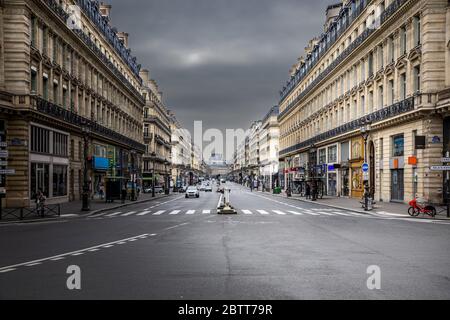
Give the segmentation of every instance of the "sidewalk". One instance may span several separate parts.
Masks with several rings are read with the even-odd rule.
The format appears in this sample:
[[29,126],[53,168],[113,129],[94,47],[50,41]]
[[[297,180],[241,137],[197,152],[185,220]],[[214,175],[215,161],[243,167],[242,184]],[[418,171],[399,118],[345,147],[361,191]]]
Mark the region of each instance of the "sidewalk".
[[[401,203],[383,202],[376,202],[373,206],[373,210],[365,212],[359,199],[348,198],[344,197],[332,197],[326,196],[322,199],[315,201],[308,200],[295,194],[294,194],[289,198],[300,201],[328,206],[333,208],[347,210],[359,213],[369,213],[389,217],[396,217],[411,218],[408,213],[409,205]],[[442,213],[443,207],[437,207],[437,214],[435,219],[450,220],[447,216],[446,209]],[[417,218],[422,219],[433,219],[429,216],[420,214]],[[284,193],[276,196],[285,198],[288,196]]]
[[[90,201],[90,211],[81,211],[82,205],[82,201],[80,200],[60,204],[60,208],[61,216],[47,216],[42,218],[35,216],[21,220],[7,217],[0,221],[0,224],[19,223],[41,222],[55,220],[62,218],[74,218],[96,214],[105,211],[112,210],[124,207],[165,198],[168,196],[164,194],[156,194],[153,199],[151,192],[146,194],[140,194],[140,195],[137,201],[131,201],[127,200],[124,204],[119,200],[110,203],[106,203],[105,200],[99,200],[95,199]],[[171,192],[169,196],[175,193]]]

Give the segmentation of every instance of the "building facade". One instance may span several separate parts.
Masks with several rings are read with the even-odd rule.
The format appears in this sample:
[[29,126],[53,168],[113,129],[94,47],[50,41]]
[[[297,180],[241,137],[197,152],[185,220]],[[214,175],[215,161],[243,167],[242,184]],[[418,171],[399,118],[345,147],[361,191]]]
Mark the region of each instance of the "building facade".
[[[289,184],[316,181],[326,195],[362,198],[364,181],[368,181],[370,192],[375,200],[406,202],[417,195],[432,202],[441,203],[445,197],[445,173],[431,170],[432,166],[441,164],[441,159],[448,147],[449,65],[449,2],[445,0],[424,0],[420,1],[402,0],[351,0],[344,1],[339,12],[300,63],[280,93],[280,160]],[[362,172],[363,163],[369,164],[369,171],[367,175]]]
[[279,110],[278,106],[274,106],[267,114],[262,121],[259,137],[260,157],[260,175],[263,189],[270,191],[279,184],[278,178],[279,170],[279,133],[278,118]]
[[189,170],[191,166],[191,152],[192,148],[191,141],[191,136],[188,130],[184,129],[181,125],[176,118],[174,114],[171,114],[172,149],[171,153],[172,161],[172,179],[174,186],[176,190],[181,187],[187,185],[189,181]]
[[142,70],[140,73],[143,83],[141,90],[145,101],[145,105],[143,109],[143,137],[145,145],[145,153],[143,156],[143,184],[144,190],[148,189],[153,186],[164,187],[165,190],[170,188],[171,164],[171,119],[168,111],[162,101],[162,95],[155,80],[150,78],[150,74],[148,70]]
[[[144,102],[140,93],[141,79],[139,75],[140,67],[130,53],[126,34],[119,34],[110,26],[109,15],[110,8],[91,1],[20,0],[0,2],[0,120],[3,124],[8,155],[0,160],[15,172],[4,179],[6,190],[6,207],[20,207],[32,205],[34,197],[39,190],[45,194],[48,203],[59,203],[79,199],[85,186],[92,196],[104,193],[112,197],[118,196],[123,185],[139,178],[141,156],[145,150],[142,139],[142,109]],[[78,9],[74,24],[69,23]]]

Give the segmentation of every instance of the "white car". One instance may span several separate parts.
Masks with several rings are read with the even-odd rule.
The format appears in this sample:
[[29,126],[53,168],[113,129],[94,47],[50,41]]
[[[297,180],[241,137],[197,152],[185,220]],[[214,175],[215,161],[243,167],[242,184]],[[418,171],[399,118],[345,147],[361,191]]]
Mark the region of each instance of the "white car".
[[185,196],[185,198],[199,198],[200,195],[199,192],[198,188],[195,186],[189,186],[186,191]]
[[206,184],[204,191],[207,192],[212,192],[212,187],[209,183],[207,186]]

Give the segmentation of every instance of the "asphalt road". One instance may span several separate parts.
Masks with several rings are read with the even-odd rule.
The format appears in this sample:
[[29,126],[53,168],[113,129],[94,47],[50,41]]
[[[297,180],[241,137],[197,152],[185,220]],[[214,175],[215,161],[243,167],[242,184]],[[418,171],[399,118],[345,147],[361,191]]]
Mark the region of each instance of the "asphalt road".
[[[386,218],[359,214],[281,198],[264,193],[253,192],[236,185],[230,185],[232,204],[238,211],[238,215],[216,215],[219,193],[201,193],[200,199],[187,199],[178,194],[152,202],[132,206],[90,217],[52,222],[0,226],[0,299],[450,299],[450,225],[444,222],[432,223],[412,219]],[[69,276],[66,272],[70,265],[80,266],[81,274],[81,290],[69,290],[65,284]],[[368,266],[379,266],[381,289],[371,290],[367,288]]]

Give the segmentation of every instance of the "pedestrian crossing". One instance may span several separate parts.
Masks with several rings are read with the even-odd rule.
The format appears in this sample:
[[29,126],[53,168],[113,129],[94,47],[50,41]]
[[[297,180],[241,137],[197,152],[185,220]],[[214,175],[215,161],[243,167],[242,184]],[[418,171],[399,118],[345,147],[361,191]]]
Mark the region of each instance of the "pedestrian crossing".
[[[262,216],[308,216],[321,217],[319,216],[328,217],[334,216],[349,217],[369,217],[371,216],[358,213],[333,209],[308,209],[297,207],[292,207],[296,210],[264,209],[238,209],[238,214],[241,214],[245,216],[253,216],[257,215]],[[121,211],[110,213],[101,213],[90,216],[89,218],[107,218],[128,217],[137,216],[135,217],[154,216],[165,216],[163,215],[172,216],[185,215],[189,216],[196,215],[200,215],[217,214],[217,210],[205,209],[199,210],[195,209],[175,210],[152,210],[148,208],[141,211],[137,210],[131,211]]]

